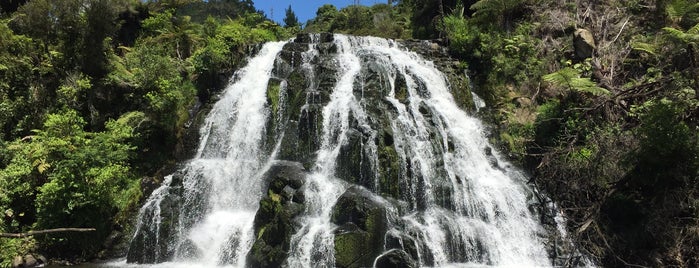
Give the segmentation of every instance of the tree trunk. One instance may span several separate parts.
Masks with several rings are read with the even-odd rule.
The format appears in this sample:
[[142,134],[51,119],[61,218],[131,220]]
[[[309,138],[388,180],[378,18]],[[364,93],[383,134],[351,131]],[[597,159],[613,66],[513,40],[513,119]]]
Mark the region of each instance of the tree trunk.
[[50,229],[35,231],[30,231],[26,233],[0,233],[0,237],[11,238],[21,238],[36,235],[49,233],[64,232],[89,232],[96,231],[96,229],[94,228],[58,228],[54,229]]

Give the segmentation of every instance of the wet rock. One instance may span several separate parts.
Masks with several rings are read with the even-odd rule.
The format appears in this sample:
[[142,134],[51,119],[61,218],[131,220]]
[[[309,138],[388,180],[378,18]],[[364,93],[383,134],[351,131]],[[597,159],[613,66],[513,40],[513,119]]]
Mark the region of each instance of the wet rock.
[[374,175],[372,172],[371,161],[365,150],[365,144],[368,142],[374,142],[370,140],[358,130],[354,128],[347,130],[347,143],[341,147],[339,155],[337,159],[336,171],[336,175],[340,178],[348,182],[366,187],[371,187],[374,183]]
[[341,227],[336,230],[335,237],[336,267],[369,267],[373,265],[373,261],[383,251],[384,245],[384,237],[387,229],[386,216],[386,206],[375,198],[367,189],[355,186],[348,189],[338,200],[333,210],[331,221]]
[[347,223],[336,230],[334,239],[335,247],[335,263],[336,267],[347,268],[371,267],[374,257],[378,252],[371,247],[373,240],[372,235],[356,226],[352,223]]
[[596,47],[593,35],[589,30],[585,29],[577,29],[574,34],[573,44],[575,51],[575,55],[578,60],[583,60],[592,57],[593,51]]
[[380,256],[376,261],[375,268],[408,268],[419,267],[416,261],[408,255],[405,251],[397,249],[393,249]]
[[385,249],[399,249],[405,251],[412,259],[417,260],[419,256],[418,251],[417,244],[414,239],[407,235],[395,232],[390,232],[386,234],[386,242]]
[[291,235],[297,231],[293,219],[306,209],[302,203],[304,198],[295,198],[301,191],[307,174],[301,163],[288,161],[277,161],[264,175],[265,180],[269,182],[267,191],[268,195],[260,201],[260,206],[254,220],[256,241],[248,254],[247,263],[248,267],[280,267],[288,256]]

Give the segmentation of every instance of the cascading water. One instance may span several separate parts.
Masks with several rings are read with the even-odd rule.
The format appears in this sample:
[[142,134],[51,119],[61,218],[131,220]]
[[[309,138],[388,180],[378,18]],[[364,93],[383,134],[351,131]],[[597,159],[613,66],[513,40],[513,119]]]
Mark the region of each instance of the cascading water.
[[518,267],[546,267],[560,263],[557,259],[575,252],[560,252],[548,243],[558,229],[542,227],[533,191],[527,186],[523,175],[500,158],[488,143],[481,123],[458,107],[445,76],[431,63],[393,41],[377,38],[322,34],[300,36],[288,43],[269,43],[240,71],[211,111],[202,127],[200,145],[196,156],[155,190],[142,209],[128,258],[129,262],[147,263],[196,264],[201,266],[298,267],[487,266]]
[[[140,220],[129,253],[129,258],[140,261],[144,258],[157,262],[172,260],[177,261],[192,261],[212,266],[229,263],[241,267],[245,265],[245,257],[253,242],[253,221],[260,197],[264,192],[262,181],[257,178],[269,155],[263,154],[262,145],[267,117],[265,108],[266,98],[265,91],[255,90],[267,87],[276,56],[285,44],[280,42],[265,45],[257,57],[251,59],[247,67],[239,72],[235,80],[212,109],[201,130],[200,146],[194,159],[187,163],[177,176],[180,184],[175,186],[171,177],[155,191],[141,210]],[[163,202],[167,202],[168,215],[163,214]],[[146,223],[143,218],[151,218]]]

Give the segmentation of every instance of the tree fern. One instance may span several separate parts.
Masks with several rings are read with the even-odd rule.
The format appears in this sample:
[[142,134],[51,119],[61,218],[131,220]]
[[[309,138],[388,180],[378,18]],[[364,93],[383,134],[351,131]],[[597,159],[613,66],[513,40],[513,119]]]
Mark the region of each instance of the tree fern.
[[592,94],[597,96],[609,94],[609,91],[605,89],[600,87],[594,82],[588,78],[582,78],[579,71],[569,67],[566,67],[556,72],[546,75],[542,77],[543,80],[552,84],[559,87],[563,87],[567,88],[572,91],[583,92]]

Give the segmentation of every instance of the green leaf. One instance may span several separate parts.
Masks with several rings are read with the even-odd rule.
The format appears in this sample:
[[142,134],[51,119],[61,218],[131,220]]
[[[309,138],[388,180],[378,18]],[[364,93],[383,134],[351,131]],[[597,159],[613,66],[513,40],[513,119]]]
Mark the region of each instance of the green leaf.
[[588,78],[581,78],[579,71],[569,67],[567,67],[556,72],[546,75],[542,77],[543,80],[552,84],[556,86],[568,88],[569,90],[574,91],[589,93],[597,96],[610,94],[608,90],[600,87],[594,82]]

